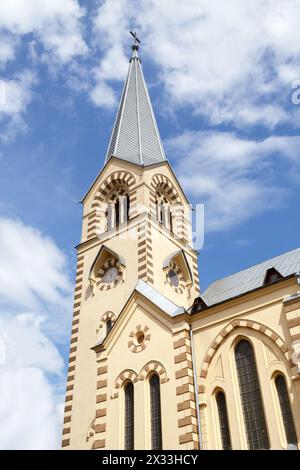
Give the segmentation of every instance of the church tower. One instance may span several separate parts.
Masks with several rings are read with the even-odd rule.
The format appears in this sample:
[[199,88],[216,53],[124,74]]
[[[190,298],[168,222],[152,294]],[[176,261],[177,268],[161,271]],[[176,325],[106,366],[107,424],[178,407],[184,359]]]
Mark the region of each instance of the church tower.
[[[82,200],[83,208],[82,239],[77,247],[77,267],[62,446],[66,449],[127,449],[196,448],[198,439],[190,345],[186,318],[188,309],[199,294],[199,283],[196,252],[192,248],[192,233],[189,203],[166,158],[143,74],[139,52],[139,40],[135,38],[129,63],[129,68],[103,168]],[[181,418],[182,426],[177,425]]]
[[166,158],[143,75],[139,53],[139,41],[135,36],[129,68],[103,168],[82,200],[83,212],[82,237],[77,249],[77,266],[66,395],[62,445],[64,449],[179,449],[277,449],[300,448],[300,248],[263,262],[214,282],[200,296],[196,252],[192,247],[192,231],[188,201]]

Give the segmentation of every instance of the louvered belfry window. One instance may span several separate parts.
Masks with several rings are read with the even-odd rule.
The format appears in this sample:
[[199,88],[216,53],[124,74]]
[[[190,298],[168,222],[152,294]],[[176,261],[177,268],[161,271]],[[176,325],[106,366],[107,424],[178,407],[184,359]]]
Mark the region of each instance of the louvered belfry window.
[[236,347],[235,352],[235,358],[242,406],[246,431],[248,445],[251,450],[260,449],[268,449],[270,448],[265,419],[261,394],[253,349],[252,345],[246,340],[241,340]]
[[134,388],[132,382],[128,382],[125,388],[125,445],[125,450],[134,450]]
[[161,410],[160,387],[160,383],[159,378],[157,374],[156,374],[151,377],[149,382],[150,386],[150,403],[151,425],[151,450],[162,450],[162,438],[161,415]]
[[297,446],[297,437],[294,424],[290,402],[286,385],[285,379],[282,375],[278,375],[275,380],[276,390],[277,388],[278,397],[280,405],[281,413],[284,426],[287,444],[293,444]]
[[231,442],[229,426],[227,410],[225,395],[223,391],[219,391],[216,396],[216,400],[217,404],[219,420],[220,430],[222,445],[223,450],[231,450]]

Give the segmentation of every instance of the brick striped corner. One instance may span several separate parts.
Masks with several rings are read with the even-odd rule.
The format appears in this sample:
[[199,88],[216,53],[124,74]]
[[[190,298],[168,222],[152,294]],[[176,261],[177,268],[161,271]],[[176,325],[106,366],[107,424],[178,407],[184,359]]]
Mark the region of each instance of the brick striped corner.
[[192,264],[192,268],[193,280],[194,286],[197,292],[200,294],[200,289],[199,274],[197,261],[197,257],[195,260],[193,257]]
[[83,268],[84,268],[84,255],[78,254],[77,261],[77,266],[75,288],[74,297],[73,318],[71,336],[70,342],[69,361],[67,380],[64,415],[64,420],[62,446],[64,448],[70,445],[72,411],[72,406],[74,385],[76,365],[76,358],[78,335],[80,310],[81,306],[82,294]]
[[[300,343],[300,302],[299,297],[295,297],[297,298],[292,298],[284,301],[284,309],[286,320],[290,335],[291,339],[291,348],[290,355],[292,359],[296,354],[298,358],[297,350],[298,352],[298,343]],[[298,367],[300,364],[295,361],[290,361],[291,364],[293,377],[299,377],[298,371]]]
[[151,228],[151,224],[147,219],[139,224],[138,231],[138,279],[142,279],[146,282],[153,284],[154,282],[153,264],[152,243]]
[[197,423],[196,404],[194,386],[192,360],[190,338],[189,331],[185,329],[177,332],[173,335],[174,360],[175,364],[176,391],[177,399],[177,413],[178,419],[179,441],[180,448],[183,450],[198,449],[198,432]]
[[107,383],[108,374],[108,370],[107,359],[98,362],[97,373],[97,382],[96,405],[96,414],[94,426],[94,438],[93,449],[97,450],[100,449],[104,449],[106,446],[106,438],[107,416],[108,382]]

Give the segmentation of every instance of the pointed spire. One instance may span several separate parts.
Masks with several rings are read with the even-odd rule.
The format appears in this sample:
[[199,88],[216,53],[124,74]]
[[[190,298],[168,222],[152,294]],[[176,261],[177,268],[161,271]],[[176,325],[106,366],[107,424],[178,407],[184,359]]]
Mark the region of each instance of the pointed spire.
[[145,166],[161,162],[166,160],[151,103],[141,67],[141,61],[138,53],[140,41],[137,37],[135,33],[130,32],[134,38],[128,74],[123,90],[119,108],[110,141],[108,151],[106,157],[106,163],[112,155],[122,159],[134,163]]

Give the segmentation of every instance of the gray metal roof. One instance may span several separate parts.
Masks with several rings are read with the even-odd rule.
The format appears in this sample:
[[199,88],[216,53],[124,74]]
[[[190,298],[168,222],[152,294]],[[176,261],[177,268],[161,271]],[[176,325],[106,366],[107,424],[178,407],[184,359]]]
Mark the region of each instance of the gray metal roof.
[[147,298],[158,307],[166,313],[172,317],[179,315],[186,312],[184,308],[178,306],[168,299],[163,295],[151,286],[142,280],[139,280],[134,290],[140,293]]
[[263,262],[214,282],[207,288],[201,296],[208,306],[210,306],[250,291],[262,286],[264,281],[265,275],[268,269],[273,267],[284,277],[285,277],[300,271],[300,248],[296,249]]
[[129,69],[126,81],[124,86],[120,103],[109,145],[106,157],[106,163],[112,155],[122,159],[137,164],[146,166],[164,161],[166,159],[160,137],[152,107],[143,75],[140,59],[138,55],[138,45],[132,45],[133,52],[130,61]]

